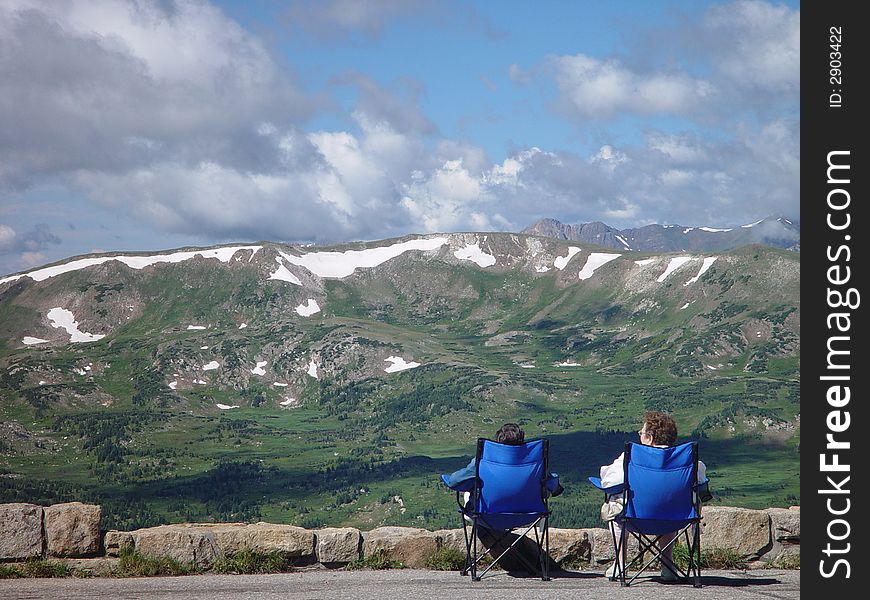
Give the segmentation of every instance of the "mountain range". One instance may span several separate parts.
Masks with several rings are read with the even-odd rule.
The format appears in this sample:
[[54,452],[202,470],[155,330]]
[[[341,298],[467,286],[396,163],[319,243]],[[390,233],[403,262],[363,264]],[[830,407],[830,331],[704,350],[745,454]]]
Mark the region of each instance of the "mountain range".
[[488,437],[505,421],[521,423],[529,436],[551,439],[551,463],[567,487],[554,505],[554,525],[597,525],[598,494],[583,482],[633,438],[644,409],[666,410],[676,416],[682,438],[697,438],[720,500],[735,506],[786,506],[799,501],[800,254],[759,244],[720,251],[633,251],[539,235],[479,232],[436,234],[328,247],[257,243],[145,253],[87,255],[0,279],[0,501],[50,502],[87,499],[103,503],[107,526],[126,528],[177,520],[265,520],[309,526],[345,524],[368,528],[382,524],[456,527],[454,499],[441,488],[436,475],[465,466],[477,437]]
[[782,217],[768,217],[756,222],[731,228],[694,227],[652,224],[641,227],[620,230],[600,222],[585,223],[573,225],[564,224],[554,219],[543,219],[523,230],[524,234],[544,236],[559,239],[585,242],[624,251],[671,252],[691,251],[696,252],[712,252],[730,250],[749,244],[757,243],[796,251],[800,251],[800,222]]

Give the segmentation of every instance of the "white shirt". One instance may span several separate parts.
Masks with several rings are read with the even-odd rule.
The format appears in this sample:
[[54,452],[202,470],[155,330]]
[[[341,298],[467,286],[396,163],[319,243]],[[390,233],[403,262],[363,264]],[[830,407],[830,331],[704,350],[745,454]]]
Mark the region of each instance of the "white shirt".
[[[611,464],[602,466],[601,465],[600,472],[601,485],[603,489],[624,483],[624,451]],[[707,481],[705,464],[700,460],[698,461],[697,480],[699,484]],[[654,447],[664,448],[668,446],[656,446]]]

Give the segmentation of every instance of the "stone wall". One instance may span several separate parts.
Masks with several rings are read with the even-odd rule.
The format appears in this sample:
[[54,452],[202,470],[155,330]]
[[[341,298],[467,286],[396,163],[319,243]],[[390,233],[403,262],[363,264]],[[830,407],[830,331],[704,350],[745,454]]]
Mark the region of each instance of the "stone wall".
[[[461,528],[435,531],[405,527],[381,527],[367,532],[352,528],[326,528],[309,530],[289,525],[262,523],[251,524],[235,523],[164,525],[132,531],[110,531],[100,536],[100,506],[78,503],[58,504],[47,507],[20,504],[0,504],[0,562],[42,557],[60,557],[118,556],[123,547],[129,546],[144,555],[169,558],[207,568],[221,556],[231,556],[245,550],[263,553],[277,551],[296,559],[297,564],[321,563],[326,566],[340,566],[380,551],[412,568],[425,568],[427,558],[439,549],[452,548],[464,553],[464,535]],[[721,549],[742,557],[752,567],[799,557],[800,537],[800,507],[755,510],[723,506],[706,506],[703,513],[701,545],[705,552]],[[555,562],[573,565],[588,564],[590,569],[603,569],[612,562],[614,556],[610,532],[603,528],[577,529],[550,528],[550,554]]]

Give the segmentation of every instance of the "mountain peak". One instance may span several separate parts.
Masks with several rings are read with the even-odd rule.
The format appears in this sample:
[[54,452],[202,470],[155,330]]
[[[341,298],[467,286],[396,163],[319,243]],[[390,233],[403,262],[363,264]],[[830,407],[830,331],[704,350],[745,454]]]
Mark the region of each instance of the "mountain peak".
[[800,222],[781,216],[769,216],[761,220],[736,227],[725,228],[704,226],[685,226],[677,224],[651,224],[640,227],[621,230],[599,221],[570,225],[551,218],[545,218],[524,229],[521,233],[559,239],[580,241],[622,250],[661,252],[682,251],[724,251],[750,244],[760,244],[797,251],[800,249]]

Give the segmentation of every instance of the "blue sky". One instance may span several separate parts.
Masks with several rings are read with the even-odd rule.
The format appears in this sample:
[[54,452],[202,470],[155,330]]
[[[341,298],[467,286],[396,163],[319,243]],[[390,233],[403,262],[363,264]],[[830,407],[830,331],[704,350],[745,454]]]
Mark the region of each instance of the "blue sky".
[[742,0],[735,2],[428,2],[413,0],[290,2],[208,2],[196,0],[10,0],[0,4],[0,112],[0,273],[9,273],[92,251],[142,250],[256,240],[333,242],[443,231],[491,230],[518,231],[545,216],[572,223],[600,220],[619,228],[661,223],[731,227],[776,214],[799,220],[799,4]]

